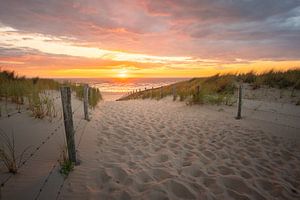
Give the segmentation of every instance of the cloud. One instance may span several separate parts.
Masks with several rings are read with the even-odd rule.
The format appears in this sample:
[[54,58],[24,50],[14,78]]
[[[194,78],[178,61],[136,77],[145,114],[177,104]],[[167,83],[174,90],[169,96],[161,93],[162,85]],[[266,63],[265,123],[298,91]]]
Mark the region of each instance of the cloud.
[[[195,67],[199,60],[208,59],[218,61],[219,66],[224,66],[219,63],[235,63],[236,59],[253,60],[296,60],[300,58],[300,4],[299,0],[185,0],[86,0],[67,1],[55,0],[44,1],[40,0],[1,0],[0,17],[0,52],[7,56],[17,57],[32,56],[33,51],[39,56],[53,58],[59,57],[58,52],[68,59],[76,59],[72,56],[85,56],[92,48],[95,53],[90,59],[92,63],[96,60],[101,63],[103,59],[112,62],[127,62],[146,67],[151,63],[156,66],[155,60],[163,60],[165,65],[181,68],[190,66]],[[68,44],[55,51],[48,51],[53,43]],[[183,63],[173,64],[174,57],[185,58]],[[37,37],[41,43],[40,48],[31,44],[36,43]],[[9,34],[19,34],[17,38],[8,38]],[[90,64],[87,58],[77,58],[81,60]],[[1,37],[7,33],[5,41]],[[119,55],[111,54],[111,52],[119,52]],[[69,50],[70,43],[74,51]],[[211,63],[206,63],[208,67]],[[188,62],[192,59],[193,63]],[[143,59],[134,59],[138,57]]]

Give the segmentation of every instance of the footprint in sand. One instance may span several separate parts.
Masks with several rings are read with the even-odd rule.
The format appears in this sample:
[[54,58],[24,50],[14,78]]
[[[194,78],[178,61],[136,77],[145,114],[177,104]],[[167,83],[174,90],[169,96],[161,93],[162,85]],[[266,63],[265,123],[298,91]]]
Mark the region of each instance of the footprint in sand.
[[218,167],[217,167],[220,173],[220,174],[225,175],[234,175],[234,171],[232,169],[225,166],[220,166]]
[[168,170],[162,169],[157,168],[155,169],[151,169],[149,172],[149,173],[152,177],[158,181],[162,181],[166,179],[174,177],[174,176],[167,171]]
[[215,154],[210,151],[207,150],[202,153],[207,157],[212,160],[215,160],[216,158]]
[[177,198],[186,199],[196,199],[196,197],[190,190],[189,188],[184,185],[176,181],[172,180],[167,180],[169,181],[165,182],[166,187],[173,193],[173,195],[177,197]]
[[169,159],[168,155],[164,154],[161,154],[159,155],[155,158],[156,162],[163,163],[169,160]]
[[169,145],[168,146],[171,148],[177,148],[178,146],[178,144],[171,142],[167,144]]
[[182,171],[182,174],[185,175],[197,178],[198,177],[205,177],[207,176],[204,172],[199,169],[202,169],[198,166],[187,166],[189,167],[184,167]]
[[142,199],[149,200],[169,200],[167,193],[163,190],[159,189],[152,189],[144,194]]
[[266,199],[261,195],[258,192],[252,188],[250,188],[242,178],[237,176],[223,176],[225,177],[220,177],[220,179],[221,181],[228,190],[231,190],[242,195],[252,196],[255,199]]
[[216,179],[212,177],[206,177],[202,179],[202,182],[205,187],[210,191],[215,194],[222,194],[224,191],[223,190],[216,181]]
[[106,170],[108,175],[113,178],[114,181],[118,184],[123,184],[128,178],[128,173],[122,168],[118,166],[114,166],[113,168],[110,168]]
[[154,181],[154,179],[149,175],[151,174],[149,174],[145,171],[141,171],[136,174],[135,175],[137,181],[141,183],[148,183],[152,181]]

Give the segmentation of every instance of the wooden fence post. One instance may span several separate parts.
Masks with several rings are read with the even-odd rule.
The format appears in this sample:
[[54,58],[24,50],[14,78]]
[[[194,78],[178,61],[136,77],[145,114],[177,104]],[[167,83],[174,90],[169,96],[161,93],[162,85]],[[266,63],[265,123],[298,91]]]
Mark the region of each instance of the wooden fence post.
[[199,96],[200,94],[201,88],[199,84],[196,89],[196,95]]
[[175,101],[177,97],[176,91],[176,87],[177,86],[173,85],[173,101]]
[[75,134],[73,123],[73,117],[71,103],[71,91],[70,87],[64,86],[65,87],[61,87],[61,95],[63,111],[64,122],[66,137],[68,153],[69,161],[73,163],[76,163],[76,152],[75,145],[74,132]]
[[162,100],[163,96],[163,86],[161,86],[160,89],[160,97]]
[[153,99],[153,93],[154,87],[152,87],[151,92],[151,99]]
[[85,84],[84,87],[84,119],[88,121],[89,121],[88,105],[89,104],[88,100],[89,92],[89,88],[88,84]]
[[237,104],[238,107],[236,119],[241,119],[241,115],[242,103],[242,84],[243,83],[239,84],[238,93],[238,106]]

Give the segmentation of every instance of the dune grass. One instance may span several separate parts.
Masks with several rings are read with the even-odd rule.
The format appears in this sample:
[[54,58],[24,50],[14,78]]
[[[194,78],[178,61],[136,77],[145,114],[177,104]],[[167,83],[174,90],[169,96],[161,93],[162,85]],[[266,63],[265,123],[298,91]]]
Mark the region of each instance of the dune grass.
[[60,85],[59,83],[51,79],[44,79],[34,78],[28,79],[24,77],[19,77],[12,71],[0,71],[0,100],[5,100],[5,108],[0,110],[7,110],[7,105],[9,102],[17,104],[17,110],[20,111],[22,105],[28,104],[28,108],[31,112],[33,117],[38,118],[43,118],[47,116],[51,118],[55,117],[54,104],[54,100],[49,97],[50,96],[42,95],[48,90],[58,90]]
[[[89,103],[90,107],[95,108],[99,102],[103,99],[100,90],[97,88],[89,87],[88,98]],[[81,100],[83,100],[84,96],[84,84],[77,84],[72,86],[73,91],[75,91],[76,97],[80,99]]]
[[244,81],[245,83],[249,83],[253,85],[253,89],[259,88],[263,85],[265,85],[271,87],[279,88],[281,89],[290,87],[296,89],[300,89],[300,69],[296,69],[294,70],[290,70],[282,72],[283,71],[276,71],[272,70],[268,72],[259,75],[254,73],[253,71],[248,73],[239,75],[238,77]]
[[[52,79],[29,78],[23,77],[25,76],[20,77],[13,71],[0,71],[0,100],[4,101],[4,105],[0,109],[0,117],[5,110],[7,114],[8,112],[7,103],[15,103],[17,107],[15,108],[19,111],[21,110],[21,106],[26,106],[28,110],[30,110],[33,117],[41,119],[47,117],[51,120],[58,115],[55,109],[54,103],[55,99],[50,96],[49,91],[58,91],[62,85],[69,85],[79,98],[82,99],[83,95],[83,89],[82,85],[78,85],[70,83],[60,83]],[[89,101],[91,106],[95,107],[102,98],[101,94],[99,90],[95,88],[90,89]]]
[[0,161],[2,161],[9,172],[14,174],[18,173],[18,170],[23,160],[23,158],[29,147],[23,150],[20,155],[17,155],[16,152],[15,138],[13,132],[11,137],[8,136],[4,131],[0,129],[0,138],[2,142],[0,146]]
[[142,99],[147,99],[147,98],[159,100],[167,96],[173,95],[174,86],[176,89],[176,96],[173,97],[173,100],[186,101],[190,104],[220,104],[233,105],[235,102],[234,94],[237,88],[238,83],[242,82],[250,84],[252,87],[252,89],[257,89],[263,86],[273,87],[282,89],[283,88],[291,88],[296,90],[300,89],[300,72],[299,68],[294,70],[283,71],[274,71],[272,70],[265,73],[259,74],[252,72],[247,73],[243,74],[228,74],[220,75],[218,74],[210,77],[202,78],[194,78],[189,80],[158,88],[151,89],[135,93],[122,98],[119,100]]

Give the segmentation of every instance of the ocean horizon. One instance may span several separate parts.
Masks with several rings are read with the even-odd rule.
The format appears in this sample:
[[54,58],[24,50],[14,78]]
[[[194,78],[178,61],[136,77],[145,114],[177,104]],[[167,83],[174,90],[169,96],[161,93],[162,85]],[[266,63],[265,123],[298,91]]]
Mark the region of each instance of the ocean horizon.
[[188,80],[191,78],[61,78],[55,80],[64,81],[70,81],[74,83],[84,83],[88,84],[92,87],[100,88],[99,89],[103,96],[104,100],[115,100],[125,95],[129,92],[138,90],[142,90],[160,87],[182,81]]

